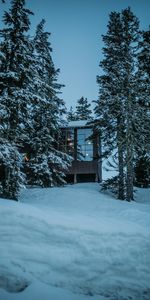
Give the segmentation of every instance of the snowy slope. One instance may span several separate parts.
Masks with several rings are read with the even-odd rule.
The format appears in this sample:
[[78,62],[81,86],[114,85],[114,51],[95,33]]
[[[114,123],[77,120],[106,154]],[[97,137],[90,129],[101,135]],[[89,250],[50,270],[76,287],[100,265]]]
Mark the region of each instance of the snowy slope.
[[36,188],[23,190],[19,203],[8,200],[0,199],[0,286],[0,300],[31,300],[76,300],[104,300],[108,299],[115,300],[123,300],[127,299],[150,300],[150,203],[149,190],[138,190],[136,202],[128,203],[113,199],[109,195],[100,193],[98,183],[88,184],[70,185],[63,188],[41,189]]

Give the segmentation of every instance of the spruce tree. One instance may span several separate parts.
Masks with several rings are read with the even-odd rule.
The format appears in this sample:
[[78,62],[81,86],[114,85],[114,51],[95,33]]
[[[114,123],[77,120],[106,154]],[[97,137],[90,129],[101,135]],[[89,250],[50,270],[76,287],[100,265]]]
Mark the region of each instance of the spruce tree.
[[144,145],[144,150],[142,146],[142,150],[147,151],[147,154],[149,152],[150,148],[150,138],[149,134],[150,128],[149,116],[150,108],[150,28],[148,31],[142,32],[142,38],[139,44],[138,62],[137,66],[138,66],[137,76],[138,88],[138,93],[139,113],[139,127],[143,129],[143,134],[140,136],[141,140],[141,146]]
[[[139,110],[137,116],[138,121],[137,134],[139,139],[139,143],[136,148],[135,167],[135,184],[143,186],[148,187],[150,183],[150,159],[149,155],[150,151],[150,134],[149,136],[150,128],[149,116],[150,110],[150,29],[142,32],[142,38],[139,43],[138,64],[137,78],[138,86],[138,96]],[[142,129],[141,133],[139,136],[139,128]]]
[[5,136],[8,140],[13,141],[18,140],[18,137],[21,138],[21,134],[24,134],[24,123],[27,119],[28,111],[28,103],[31,96],[30,91],[28,87],[29,78],[30,74],[30,61],[31,63],[30,52],[31,44],[25,34],[29,29],[30,27],[29,15],[32,14],[29,10],[24,8],[25,4],[25,0],[11,0],[11,8],[9,12],[5,12],[3,17],[4,23],[6,26],[4,30],[0,30],[1,42],[1,53],[2,59],[0,69],[1,69],[0,80],[1,104],[6,108],[7,112],[7,125],[4,131]]
[[126,157],[126,199],[129,201],[133,200],[133,193],[134,171],[134,158],[135,148],[138,143],[138,138],[140,131],[137,136],[135,129],[137,125],[137,120],[136,116],[139,109],[139,104],[137,100],[137,82],[136,78],[137,52],[138,44],[140,36],[139,27],[139,22],[137,18],[133,14],[129,8],[122,11],[123,35],[124,43],[123,47],[124,59],[124,90],[125,102],[126,124],[126,137],[125,141],[126,151],[125,153]]
[[114,149],[117,149],[117,155],[119,174],[119,179],[118,198],[123,200],[125,196],[124,165],[124,147],[123,143],[124,135],[124,106],[122,94],[123,84],[123,75],[122,68],[123,54],[121,50],[122,46],[122,26],[120,14],[121,13],[113,12],[110,15],[110,19],[108,25],[108,29],[107,33],[103,38],[105,45],[103,49],[104,56],[104,60],[100,62],[100,67],[104,70],[104,75],[97,77],[97,81],[100,87],[100,96],[95,109],[96,114],[99,118],[100,124],[100,128],[103,128],[102,132],[102,136],[105,152],[104,156],[108,156],[112,154]]
[[81,97],[77,102],[76,109],[76,113],[75,111],[76,116],[76,120],[89,120],[93,117],[90,116],[92,115],[91,104],[89,103],[88,102],[87,98]]
[[24,186],[25,176],[23,172],[21,171],[22,167],[22,156],[18,151],[17,147],[14,143],[10,143],[6,140],[2,138],[0,138],[0,197],[12,199],[14,200],[18,200],[20,189],[20,188]]
[[[9,185],[9,193],[7,193],[8,198],[19,194],[19,177],[22,178],[21,165],[21,160],[19,165],[15,157],[19,157],[19,151],[17,154],[17,148],[23,146],[24,142],[27,138],[28,116],[28,112],[30,105],[29,101],[31,97],[29,79],[31,75],[30,65],[31,59],[31,44],[26,33],[30,27],[29,15],[33,13],[25,7],[25,0],[11,0],[11,7],[9,11],[4,13],[3,21],[4,21],[5,28],[0,31],[0,56],[1,60],[0,69],[0,101],[1,121],[0,136],[6,143],[6,148],[8,144],[9,154],[11,155],[10,160],[10,171],[9,171],[5,172],[5,180]],[[3,164],[7,166],[7,163]],[[15,155],[10,154],[15,153]]]
[[67,114],[67,120],[70,121],[75,121],[76,119],[76,115],[74,111],[73,112],[73,108],[71,105],[69,112]]
[[52,49],[49,40],[50,33],[44,31],[45,20],[42,20],[38,25],[33,43],[34,47],[35,72],[33,80],[34,82],[34,91],[35,99],[31,106],[32,129],[30,135],[30,143],[28,156],[29,160],[26,164],[26,169],[28,177],[28,183],[46,187],[50,186],[63,184],[65,183],[64,176],[64,170],[66,170],[70,162],[70,158],[60,149],[61,139],[60,127],[62,123],[62,116],[65,111],[65,106],[63,100],[58,97],[60,90],[63,85],[57,83],[57,79],[59,72],[54,66],[51,55]]
[[137,100],[137,83],[135,74],[136,72],[136,59],[139,37],[139,23],[137,18],[133,14],[129,7],[120,13],[114,12],[110,13],[110,18],[108,26],[108,33],[102,38],[106,46],[103,48],[104,58],[100,65],[105,73],[97,78],[100,89],[99,99],[96,106],[96,113],[99,119],[100,124],[103,128],[103,134],[104,144],[106,147],[106,155],[110,154],[114,151],[116,151],[115,157],[117,158],[119,175],[118,184],[119,184],[118,191],[118,198],[125,199],[129,201],[133,200],[133,180],[134,176],[133,172],[134,152],[135,147],[138,142],[138,137],[135,133],[136,121],[136,113],[139,108]]

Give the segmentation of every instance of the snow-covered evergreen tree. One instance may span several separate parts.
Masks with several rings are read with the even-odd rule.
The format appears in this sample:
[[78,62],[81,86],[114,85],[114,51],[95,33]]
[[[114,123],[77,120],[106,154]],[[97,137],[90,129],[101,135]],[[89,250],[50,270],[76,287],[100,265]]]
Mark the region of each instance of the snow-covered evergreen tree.
[[138,96],[139,108],[140,108],[138,117],[139,121],[139,125],[144,131],[140,138],[144,138],[141,142],[141,146],[144,145],[144,151],[146,150],[148,153],[150,149],[150,134],[149,136],[150,128],[150,124],[149,120],[150,114],[150,28],[148,31],[142,32],[142,39],[139,44],[140,52],[139,50],[138,57],[138,69],[137,73],[138,89]]
[[88,101],[87,98],[81,97],[77,102],[75,116],[76,114],[76,120],[89,120],[93,117],[91,116],[92,114],[91,105]]
[[60,127],[62,123],[62,116],[65,111],[65,106],[63,100],[58,97],[62,85],[57,83],[57,78],[60,71],[55,69],[52,59],[51,54],[52,49],[49,40],[49,33],[44,31],[44,26],[45,22],[43,19],[38,25],[33,43],[34,47],[35,68],[35,72],[33,80],[34,84],[34,91],[35,99],[31,106],[32,129],[30,135],[30,143],[28,156],[29,160],[26,164],[26,168],[28,176],[28,182],[31,184],[37,184],[43,186],[50,186],[64,184],[64,170],[66,170],[70,163],[70,158],[60,150],[61,138]]
[[[137,74],[138,90],[138,94],[139,110],[137,115],[138,123],[138,129],[137,133],[139,142],[136,148],[136,152],[135,173],[135,180],[136,184],[141,185],[148,186],[150,183],[150,154],[149,156],[150,150],[150,133],[149,135],[150,129],[150,29],[147,31],[142,31],[142,39],[139,44],[140,50],[138,54],[138,69]],[[141,133],[139,136],[139,128],[143,128]]]
[[133,14],[129,7],[120,13],[114,12],[110,13],[110,19],[108,25],[108,33],[102,38],[106,46],[103,48],[104,58],[100,65],[104,72],[104,75],[98,76],[97,80],[100,88],[99,91],[99,98],[95,109],[99,122],[100,127],[103,128],[102,132],[103,136],[103,143],[105,146],[107,156],[117,150],[115,154],[118,164],[119,177],[118,182],[119,186],[118,191],[118,198],[125,199],[129,201],[133,199],[133,176],[134,148],[138,141],[138,139],[134,129],[137,124],[136,121],[136,113],[139,108],[137,100],[137,83],[135,74],[136,72],[136,52],[138,48],[139,34],[139,23],[137,18]]
[[67,114],[67,120],[70,121],[75,121],[76,119],[76,115],[74,111],[73,112],[73,108],[71,105],[69,112]]
[[124,58],[124,91],[125,99],[126,127],[126,132],[125,141],[126,153],[125,151],[126,159],[126,199],[129,201],[133,199],[133,193],[134,171],[134,158],[135,148],[139,141],[139,136],[143,128],[139,128],[138,136],[135,129],[138,125],[138,121],[136,117],[139,110],[139,104],[137,100],[137,90],[138,86],[135,74],[136,74],[137,57],[137,49],[140,36],[139,29],[139,22],[137,18],[133,14],[129,8],[122,11],[123,34],[124,44],[123,48]]
[[22,156],[18,151],[18,150],[15,145],[16,144],[10,143],[6,140],[2,138],[0,138],[0,197],[8,198],[11,199],[18,200],[19,192],[20,192],[20,188],[24,186],[25,178],[25,176],[22,171]]
[[121,50],[122,38],[122,26],[121,21],[120,14],[113,11],[110,15],[110,20],[108,26],[108,30],[107,35],[103,36],[103,40],[106,46],[103,50],[105,56],[104,60],[100,64],[104,71],[106,73],[98,78],[98,82],[100,85],[100,100],[96,109],[96,113],[102,117],[103,122],[103,138],[106,156],[107,155],[111,154],[113,149],[118,149],[117,154],[119,174],[119,181],[118,198],[124,199],[125,188],[124,173],[123,141],[124,135],[124,117],[122,96],[123,80],[122,68],[123,54]]
[[[11,171],[14,175],[9,183],[9,189],[10,197],[17,195],[19,190],[18,178],[19,171],[22,178],[20,165],[15,158],[13,162],[13,157],[19,157],[19,152],[17,155],[17,150],[15,146],[19,146],[22,147],[24,142],[28,137],[27,129],[29,125],[28,120],[28,112],[30,105],[30,99],[32,95],[30,91],[30,82],[31,72],[30,68],[31,58],[31,44],[26,33],[30,27],[29,15],[33,13],[25,7],[25,0],[11,0],[11,7],[8,12],[5,12],[3,19],[5,27],[4,29],[0,30],[0,98],[1,125],[0,130],[0,137],[7,141],[8,145],[11,145],[11,149],[9,152],[11,156],[10,161],[13,165],[9,167],[15,171]],[[10,173],[5,174],[5,180],[8,181],[7,175]],[[14,185],[18,186],[18,190],[14,190]],[[16,153],[15,156],[10,153]],[[18,171],[15,172],[16,167]],[[6,196],[9,196],[8,192]]]
[[13,141],[18,140],[18,136],[20,139],[24,133],[24,123],[27,119],[28,111],[28,106],[30,95],[29,87],[28,83],[29,83],[28,77],[30,76],[30,52],[31,44],[25,34],[29,29],[30,25],[29,16],[31,13],[30,11],[24,8],[25,1],[21,0],[12,0],[11,3],[11,8],[9,12],[5,12],[3,19],[6,26],[0,33],[1,38],[0,51],[2,58],[0,69],[0,87],[1,103],[7,111],[7,119],[5,119],[6,124],[4,132],[7,139]]

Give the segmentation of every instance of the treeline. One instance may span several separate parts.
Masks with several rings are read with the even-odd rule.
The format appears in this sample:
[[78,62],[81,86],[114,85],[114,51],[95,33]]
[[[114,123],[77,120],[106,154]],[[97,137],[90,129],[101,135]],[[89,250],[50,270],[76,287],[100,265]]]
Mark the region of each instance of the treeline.
[[[4,28],[0,30],[0,196],[14,199],[18,199],[20,188],[23,184],[38,185],[45,187],[64,184],[64,173],[71,161],[70,157],[60,149],[61,139],[60,127],[62,126],[63,116],[66,110],[64,102],[60,97],[61,89],[63,85],[58,83],[59,69],[55,69],[51,54],[52,50],[49,38],[51,33],[44,31],[45,20],[41,21],[37,26],[34,37],[30,37],[30,16],[34,14],[25,7],[25,0],[11,0],[11,6],[8,12],[4,13],[3,20]],[[90,104],[86,98],[82,97],[77,101],[76,112],[71,108],[68,114],[68,120],[90,120],[95,128],[95,132],[100,135],[103,149],[103,157],[107,158],[112,157],[110,167],[117,169],[118,175],[103,183],[103,188],[112,188],[120,199],[130,201],[134,199],[133,190],[134,183],[143,186],[148,186],[150,181],[150,69],[150,29],[144,32],[140,30],[138,19],[128,7],[120,12],[111,12],[106,35],[101,36],[104,44],[103,51],[103,59],[100,63],[101,75],[97,76],[97,82],[99,86],[99,96],[95,104],[95,118],[93,118]]]
[[96,123],[97,129],[102,138],[103,148],[103,156],[108,157],[112,155],[112,160],[109,167],[115,167],[119,175],[105,182],[103,188],[112,188],[116,192],[119,199],[131,201],[134,198],[133,193],[133,185],[137,182],[142,186],[147,186],[150,182],[150,28],[146,31],[141,31],[139,27],[139,20],[132,12],[130,7],[119,12],[111,12],[106,35],[101,36],[104,44],[103,51],[103,59],[100,63],[101,75],[97,77],[97,82],[99,86],[99,97],[96,103],[95,111],[97,118]]
[[25,0],[12,0],[10,10],[4,13],[3,20],[4,28],[0,30],[0,196],[14,199],[18,199],[20,189],[25,183],[47,187],[49,186],[60,185],[64,183],[64,172],[70,163],[70,157],[59,149],[59,144],[61,143],[60,124],[62,124],[62,116],[65,110],[65,106],[64,102],[60,97],[62,85],[58,83],[59,70],[55,69],[51,55],[52,49],[49,40],[50,33],[44,31],[45,20],[42,20],[38,25],[34,36],[32,39],[29,34],[30,26],[30,17],[33,13],[25,7]]

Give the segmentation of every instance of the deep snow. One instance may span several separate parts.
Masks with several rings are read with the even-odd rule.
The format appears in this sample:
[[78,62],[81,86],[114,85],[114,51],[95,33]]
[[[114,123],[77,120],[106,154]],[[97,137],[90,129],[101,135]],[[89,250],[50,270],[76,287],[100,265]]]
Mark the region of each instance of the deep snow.
[[27,189],[22,192],[19,203],[13,201],[0,199],[0,300],[61,300],[110,300],[125,300],[129,299],[140,300],[150,300],[150,204],[149,189],[138,189],[135,202],[130,203],[113,199],[110,195],[101,193],[98,183],[67,185],[63,188],[42,189],[38,188]]

